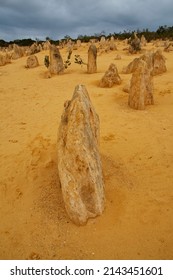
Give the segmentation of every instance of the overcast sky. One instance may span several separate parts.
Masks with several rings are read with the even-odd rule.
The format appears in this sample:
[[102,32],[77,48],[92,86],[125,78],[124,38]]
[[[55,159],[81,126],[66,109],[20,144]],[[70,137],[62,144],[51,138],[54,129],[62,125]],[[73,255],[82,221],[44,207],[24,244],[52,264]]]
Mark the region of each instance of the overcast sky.
[[76,39],[78,35],[92,35],[104,31],[108,34],[125,30],[134,30],[146,28],[150,30],[154,30],[163,25],[173,26],[173,0],[0,0],[0,38],[8,41],[16,39],[29,38],[36,39],[34,38],[45,39],[47,36],[55,40],[63,38],[66,34]]

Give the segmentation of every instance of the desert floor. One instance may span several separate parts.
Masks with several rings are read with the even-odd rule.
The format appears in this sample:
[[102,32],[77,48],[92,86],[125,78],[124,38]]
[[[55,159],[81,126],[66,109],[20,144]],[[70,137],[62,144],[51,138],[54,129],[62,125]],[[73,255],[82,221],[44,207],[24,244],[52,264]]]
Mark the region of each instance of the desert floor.
[[[0,68],[0,140],[0,259],[173,259],[173,253],[173,87],[173,52],[164,54],[168,71],[161,75],[154,77],[154,93],[155,105],[146,107],[144,111],[131,110],[128,106],[128,93],[123,92],[123,87],[130,81],[131,75],[121,74],[122,68],[139,55],[128,55],[122,42],[117,43],[118,50],[99,55],[97,60],[98,70],[97,74],[87,74],[85,65],[81,66],[74,63],[74,54],[80,54],[84,61],[87,61],[87,54],[88,46],[83,45],[72,53],[72,64],[63,75],[55,76],[49,79],[45,78],[46,68],[44,64],[44,57],[49,51],[44,51],[37,54],[40,66],[33,69],[25,69],[26,57],[13,61],[9,64]],[[105,182],[105,191],[106,201],[105,210],[102,216],[89,220],[85,226],[77,226],[70,221],[66,213],[62,198],[57,169],[57,133],[64,102],[72,97],[74,89],[77,84],[84,84],[88,91],[92,102],[100,118],[100,146]],[[98,86],[100,80],[112,61],[116,64],[122,79],[121,85],[106,89]],[[68,55],[64,48],[61,52],[64,61]],[[117,54],[122,56],[122,60],[114,60]],[[156,49],[151,43],[145,49]]]

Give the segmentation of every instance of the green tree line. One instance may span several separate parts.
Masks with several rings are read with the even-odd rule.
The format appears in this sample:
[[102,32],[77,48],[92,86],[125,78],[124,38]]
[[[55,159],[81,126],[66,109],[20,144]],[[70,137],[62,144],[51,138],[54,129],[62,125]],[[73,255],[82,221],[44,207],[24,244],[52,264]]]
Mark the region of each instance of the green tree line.
[[[137,32],[139,39],[143,34],[149,43],[152,40],[160,39],[167,40],[173,40],[173,26],[169,26],[165,25],[163,26],[159,26],[159,28],[155,31],[150,31],[149,29],[137,30],[129,31],[131,30],[125,30],[122,32],[116,33],[116,32],[106,35],[105,31],[99,32],[101,33],[96,33],[92,35],[78,35],[78,37],[74,39],[75,38],[72,38],[68,35],[64,36],[64,38],[60,41],[66,41],[70,39],[74,41],[78,40],[79,39],[83,42],[89,42],[90,40],[95,38],[99,40],[104,35],[107,39],[113,36],[116,38],[121,40],[128,39],[133,36],[133,32]],[[12,44],[16,44],[20,46],[30,46],[34,43],[36,42],[38,43],[42,43],[43,41],[36,38],[35,40],[29,38],[27,39],[19,39],[12,41],[8,42],[4,41],[6,40],[0,39],[0,47],[7,47]],[[59,45],[60,40],[55,40],[51,39],[48,37],[46,37],[45,40],[49,40],[52,44]]]

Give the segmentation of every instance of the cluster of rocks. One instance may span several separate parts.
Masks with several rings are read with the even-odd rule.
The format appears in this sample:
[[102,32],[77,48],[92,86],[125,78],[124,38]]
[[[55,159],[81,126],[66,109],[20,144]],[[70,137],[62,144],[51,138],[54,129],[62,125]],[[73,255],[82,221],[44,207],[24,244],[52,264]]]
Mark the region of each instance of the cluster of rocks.
[[130,37],[129,39],[125,39],[124,41],[124,45],[128,45],[130,46],[123,49],[125,50],[129,50],[127,51],[131,54],[135,54],[141,51],[143,47],[145,47],[147,45],[147,41],[144,35],[141,36],[141,38],[138,37],[136,32],[134,32],[133,37],[133,38]]
[[114,37],[112,36],[109,41],[109,39],[106,40],[106,39],[103,35],[100,40],[98,49],[100,54],[101,54],[105,52],[113,51],[117,50],[117,46],[116,46]]
[[129,98],[128,103],[130,107],[134,109],[141,110],[145,109],[146,104],[147,105],[153,105],[154,103],[153,92],[153,76],[161,74],[167,71],[164,55],[163,57],[161,50],[158,50],[154,53],[148,52],[138,58],[135,58],[124,70],[123,68],[123,73],[132,73],[132,76],[129,87],[128,84],[123,90],[129,93]]
[[64,105],[64,111],[62,115],[58,135],[58,169],[62,192],[66,210],[71,220],[78,225],[82,225],[86,223],[88,219],[101,215],[104,209],[104,185],[102,167],[99,151],[99,118],[92,104],[88,93],[84,85],[77,85],[72,98],[70,101],[66,101]]
[[165,60],[165,58],[163,55],[161,50],[157,50],[155,53],[151,52],[147,52],[143,55],[138,58],[136,58],[131,62],[130,62],[128,66],[123,68],[122,72],[124,73],[122,74],[129,74],[134,72],[138,66],[138,64],[141,60],[146,61],[149,66],[150,69],[151,67],[151,73],[152,75],[156,75],[161,74],[167,71]]
[[41,51],[42,51],[42,45],[40,44],[34,43],[29,47],[21,47],[16,44],[13,44],[12,53],[12,59],[15,59],[13,60],[20,58],[24,56],[32,55],[37,53]]
[[39,52],[43,50],[43,48],[41,44],[34,43],[29,47],[23,47],[19,46],[16,44],[12,44],[7,48],[2,48],[1,52],[3,53],[1,54],[0,55],[0,66],[2,66],[6,64],[11,62],[11,60],[15,60],[25,56],[30,56]]
[[61,49],[66,48],[68,53],[69,51],[70,50],[78,50],[78,48],[80,48],[82,44],[80,39],[78,39],[75,41],[74,41],[70,39],[66,40],[60,40],[59,43],[59,48]]

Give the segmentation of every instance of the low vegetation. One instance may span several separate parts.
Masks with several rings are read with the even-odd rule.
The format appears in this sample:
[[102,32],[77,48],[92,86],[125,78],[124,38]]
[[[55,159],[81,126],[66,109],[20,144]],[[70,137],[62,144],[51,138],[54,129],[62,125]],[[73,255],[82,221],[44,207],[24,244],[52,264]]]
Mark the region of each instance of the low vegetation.
[[[70,39],[73,41],[75,41],[80,38],[81,42],[88,42],[92,39],[96,39],[100,40],[101,37],[104,36],[107,38],[109,38],[112,36],[120,40],[129,39],[133,34],[135,31],[140,39],[143,34],[148,42],[152,40],[161,39],[168,40],[166,39],[173,40],[173,26],[169,26],[165,25],[163,26],[159,26],[159,28],[155,31],[151,31],[147,28],[142,30],[125,30],[122,32],[116,33],[116,32],[106,35],[104,31],[101,32],[96,34],[90,35],[78,35],[77,39],[72,39],[70,36],[66,35],[61,41],[67,41]],[[0,47],[7,47],[12,44],[16,44],[20,46],[30,46],[35,42],[42,43],[43,41],[37,38],[34,40],[29,38],[27,39],[18,39],[13,41],[7,42],[2,39],[0,39]],[[54,40],[46,36],[45,40],[49,40],[51,44],[59,45],[60,41],[61,40]]]

